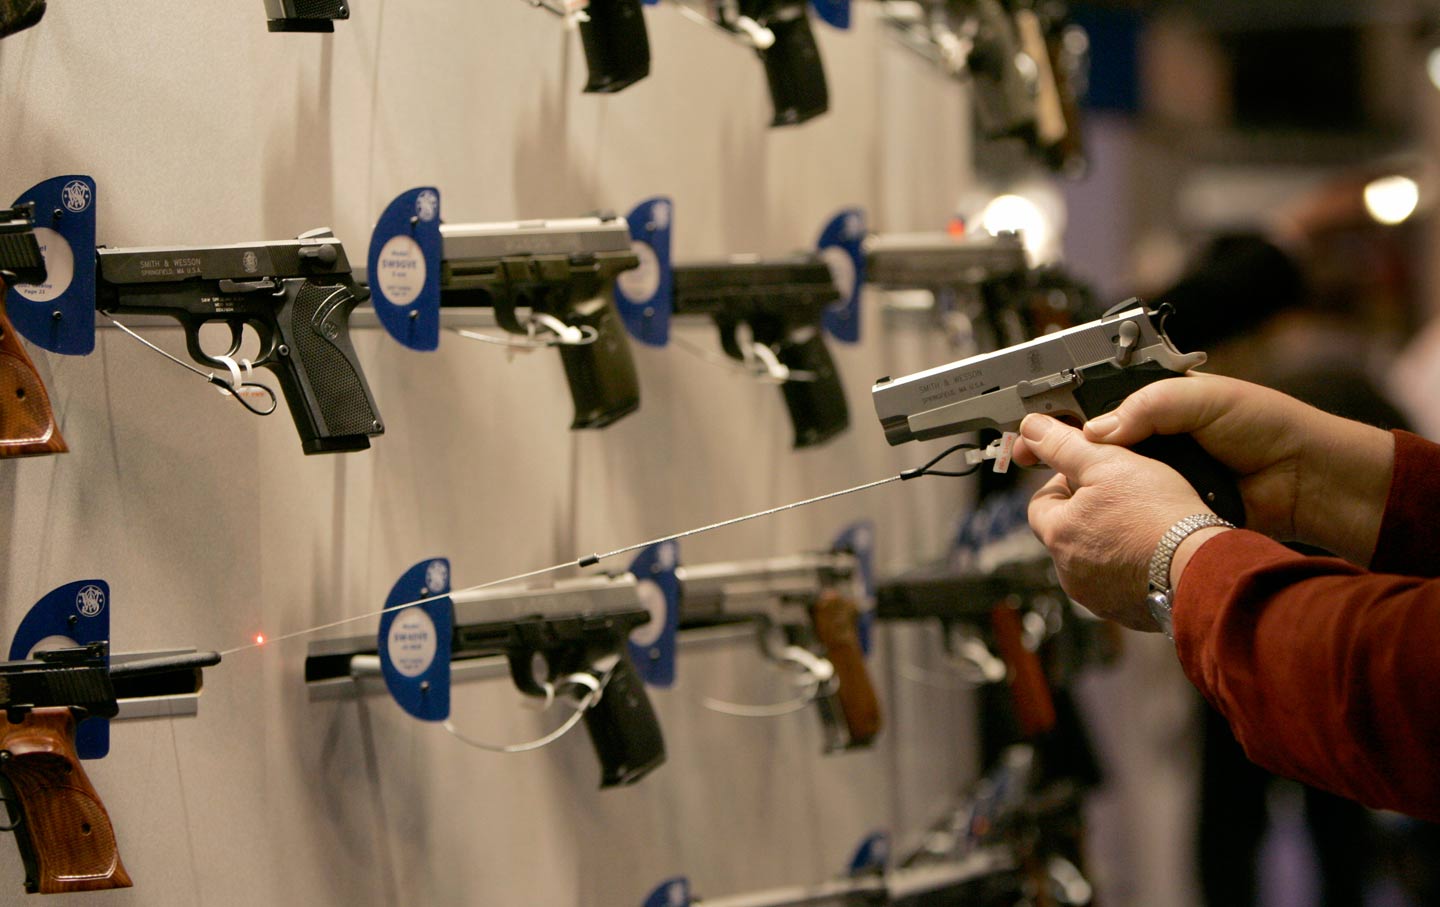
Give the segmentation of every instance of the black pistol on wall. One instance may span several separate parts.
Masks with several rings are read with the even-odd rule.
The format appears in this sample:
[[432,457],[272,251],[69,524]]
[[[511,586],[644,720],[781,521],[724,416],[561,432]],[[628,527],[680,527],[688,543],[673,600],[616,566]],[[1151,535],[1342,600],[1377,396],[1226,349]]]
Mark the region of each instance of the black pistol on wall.
[[0,39],[33,26],[42,19],[46,10],[46,0],[0,0]]
[[334,31],[334,21],[348,19],[350,14],[348,0],[264,0],[267,19],[267,27],[270,32],[292,32],[325,33]]
[[[162,315],[178,320],[185,331],[188,352],[196,362],[225,374],[239,352],[246,325],[258,335],[261,349],[253,364],[270,369],[277,377],[307,455],[368,449],[370,437],[384,433],[382,422],[349,336],[349,317],[356,304],[368,298],[368,291],[355,284],[343,244],[324,228],[287,240],[203,247],[102,248],[98,252],[96,308],[113,316]],[[201,346],[200,329],[208,323],[224,323],[230,330],[231,345],[223,361]]]
[[[1207,359],[1203,352],[1179,353],[1163,331],[1164,309],[1154,312],[1134,299],[1112,309],[1102,318],[991,353],[986,353],[899,378],[881,378],[871,390],[876,412],[890,445],[942,437],[985,428],[1014,432],[1028,413],[1043,413],[1078,424],[1115,408],[1132,392],[1155,381],[1181,376]],[[1182,474],[1216,513],[1241,526],[1246,516],[1235,477],[1187,435],[1155,435],[1135,446],[1135,452],[1167,463]]]
[[706,19],[755,52],[763,62],[773,110],[771,127],[801,124],[828,111],[828,90],[823,65],[810,23],[807,0],[709,0],[702,10],[686,0],[675,0],[693,11],[695,18]]
[[719,262],[674,265],[674,314],[678,316],[704,316],[713,320],[719,332],[722,349],[732,360],[750,366],[758,374],[779,382],[794,431],[795,448],[815,447],[843,432],[849,425],[848,409],[841,381],[824,338],[822,318],[826,309],[842,297],[823,257],[813,253],[766,260],[742,256]]
[[642,0],[588,0],[583,9],[579,24],[580,35],[587,65],[588,77],[583,90],[588,93],[612,93],[617,92],[646,77],[650,69],[650,50],[644,17]]
[[1029,266],[1026,251],[1018,234],[953,236],[944,232],[907,234],[875,234],[866,239],[867,281],[874,287],[896,295],[896,308],[911,308],[899,303],[899,294],[918,290],[929,294],[924,311],[942,325],[955,346],[992,349],[1030,337],[1029,332],[1021,330],[1013,302],[1024,291]]
[[[665,761],[665,748],[661,729],[627,646],[631,631],[653,619],[650,611],[641,603],[632,574],[565,579],[546,589],[492,588],[448,593],[454,608],[454,626],[451,635],[450,668],[458,675],[464,663],[488,656],[504,656],[514,685],[524,694],[547,699],[571,675],[588,674],[600,692],[582,718],[602,769],[601,788],[634,784]],[[336,682],[352,684],[357,656],[371,656],[378,652],[375,635],[312,643],[305,663],[306,682],[319,688]]]
[[598,216],[558,220],[442,225],[443,258],[441,266],[440,301],[442,308],[482,306],[493,308],[497,323],[508,333],[522,337],[534,337],[538,331],[555,338],[575,409],[571,429],[599,429],[638,409],[640,401],[639,383],[626,333],[610,298],[616,275],[639,265],[625,220],[607,212]]

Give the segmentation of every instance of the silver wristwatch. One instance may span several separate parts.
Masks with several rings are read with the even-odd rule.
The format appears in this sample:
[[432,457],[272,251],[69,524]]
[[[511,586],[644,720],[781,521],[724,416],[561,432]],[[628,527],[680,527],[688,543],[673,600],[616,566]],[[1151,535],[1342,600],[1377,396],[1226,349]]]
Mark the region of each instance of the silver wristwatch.
[[1236,528],[1233,524],[1209,512],[1192,515],[1183,518],[1170,527],[1162,537],[1149,562],[1148,577],[1148,593],[1145,600],[1149,613],[1167,637],[1173,640],[1172,599],[1170,573],[1173,557],[1180,544],[1191,534],[1204,528],[1215,527]]

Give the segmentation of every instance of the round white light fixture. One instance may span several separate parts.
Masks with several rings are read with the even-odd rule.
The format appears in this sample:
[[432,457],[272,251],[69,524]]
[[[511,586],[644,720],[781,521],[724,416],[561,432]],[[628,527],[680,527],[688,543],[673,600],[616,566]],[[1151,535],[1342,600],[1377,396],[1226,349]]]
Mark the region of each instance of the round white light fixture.
[[1371,217],[1381,224],[1392,225],[1402,223],[1415,212],[1419,201],[1419,187],[1416,181],[1406,176],[1393,175],[1377,179],[1366,185],[1363,195],[1366,208]]

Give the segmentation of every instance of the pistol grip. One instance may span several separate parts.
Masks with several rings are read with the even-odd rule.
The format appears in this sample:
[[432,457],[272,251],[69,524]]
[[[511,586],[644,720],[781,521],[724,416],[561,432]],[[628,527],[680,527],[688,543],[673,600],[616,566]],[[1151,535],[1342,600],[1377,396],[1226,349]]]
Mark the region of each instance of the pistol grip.
[[0,282],[0,458],[67,452],[68,448],[58,429],[46,390],[31,360],[24,349],[4,310],[5,283]]
[[46,0],[0,0],[0,39],[7,36],[28,28],[38,23],[46,12]]
[[765,24],[775,36],[775,42],[769,49],[758,52],[764,63],[774,112],[771,127],[797,125],[828,111],[828,90],[823,66],[807,14],[802,6],[792,19],[769,19]]
[[593,328],[597,335],[593,343],[575,346],[567,345],[559,347],[574,407],[571,430],[601,428],[638,409],[641,400],[637,373],[623,326],[612,305],[604,296],[590,301],[589,307],[579,308],[563,313],[562,320],[570,326]]
[[666,755],[662,732],[641,678],[628,657],[622,652],[612,669],[598,701],[584,713],[584,721],[592,744],[602,767],[601,788],[633,784],[663,763]]
[[588,79],[583,91],[589,93],[615,93],[649,75],[650,51],[641,0],[590,0],[587,10],[588,20],[580,23],[580,34],[588,70]]
[[348,0],[279,0],[266,0],[268,31],[275,32],[329,33],[334,31],[334,20],[349,18]]
[[782,391],[795,432],[794,447],[798,449],[817,446],[845,431],[849,423],[848,405],[834,362],[818,326],[805,326],[797,331],[793,330],[778,344],[777,357],[782,364],[794,371],[811,373],[815,380],[791,380],[782,384]]
[[[1133,446],[1135,452],[1167,464],[1182,475],[1216,514],[1237,526],[1244,526],[1246,521],[1244,503],[1234,474],[1204,450],[1194,438],[1188,435],[1154,435]],[[1153,361],[1122,369],[1105,363],[1082,370],[1082,382],[1073,392],[1088,419],[1113,410],[1131,393],[1149,383],[1180,376]]]
[[854,602],[832,590],[824,590],[811,607],[816,637],[825,648],[826,656],[833,666],[838,683],[837,696],[844,721],[847,727],[850,747],[869,745],[878,734],[882,725],[881,708],[866,665],[857,630],[858,610]]
[[22,722],[14,723],[0,715],[0,773],[13,789],[23,817],[16,835],[27,870],[26,890],[42,893],[61,893],[129,887],[133,884],[121,862],[109,816],[84,771],[74,748],[75,720],[68,707],[33,709]]
[[347,285],[321,285],[306,280],[282,308],[277,317],[279,344],[276,355],[267,365],[276,373],[307,454],[368,449],[370,436],[381,434],[384,430],[349,336],[349,315],[359,300]]
[[1038,656],[1025,647],[1023,641],[1023,628],[1019,614],[1014,608],[1001,604],[991,610],[991,626],[1000,656],[1006,665],[1016,719],[1022,734],[1031,740],[1052,729],[1056,722],[1056,711],[1048,682]]

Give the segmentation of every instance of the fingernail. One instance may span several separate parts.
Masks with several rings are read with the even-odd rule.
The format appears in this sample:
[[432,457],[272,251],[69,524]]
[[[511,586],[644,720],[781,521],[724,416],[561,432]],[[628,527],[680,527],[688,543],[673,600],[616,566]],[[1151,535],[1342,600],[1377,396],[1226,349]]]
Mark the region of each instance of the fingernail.
[[1028,440],[1040,440],[1050,431],[1054,420],[1049,416],[1033,413],[1026,416],[1020,426],[1022,436]]
[[1119,426],[1119,418],[1113,414],[1105,414],[1088,421],[1085,426],[1085,433],[1093,438],[1102,439],[1115,432]]

